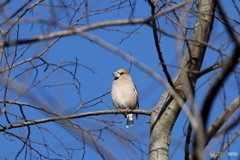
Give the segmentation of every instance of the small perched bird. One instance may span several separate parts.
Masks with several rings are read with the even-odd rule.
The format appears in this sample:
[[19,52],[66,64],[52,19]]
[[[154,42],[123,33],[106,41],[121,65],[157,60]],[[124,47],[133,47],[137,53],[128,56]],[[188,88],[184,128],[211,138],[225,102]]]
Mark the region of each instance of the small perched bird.
[[[124,69],[119,69],[119,70],[111,74],[115,77],[115,78],[112,84],[112,90],[111,92],[112,100],[114,107],[118,110],[123,110],[127,111],[129,109],[137,109],[139,108],[138,95],[136,87],[132,81],[132,79],[128,71]],[[127,123],[126,127],[132,126],[134,124],[133,117],[134,119],[134,115],[132,114],[125,114],[125,116],[127,119]],[[137,114],[136,117],[137,119]]]

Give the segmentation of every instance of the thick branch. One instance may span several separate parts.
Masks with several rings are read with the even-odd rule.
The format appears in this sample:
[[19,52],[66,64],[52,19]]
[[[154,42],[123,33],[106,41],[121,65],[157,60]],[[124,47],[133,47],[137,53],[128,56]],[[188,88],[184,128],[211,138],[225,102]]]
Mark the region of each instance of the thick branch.
[[[216,96],[219,89],[230,74],[234,68],[238,61],[240,48],[240,43],[236,37],[231,29],[231,27],[227,20],[227,19],[219,1],[217,1],[218,7],[221,15],[226,25],[228,33],[229,33],[232,39],[235,43],[235,47],[233,52],[224,68],[223,68],[221,72],[212,85],[207,94],[201,109],[201,116],[204,127],[204,133],[202,134],[206,135],[206,128],[210,112],[211,112],[212,104]],[[203,140],[201,140],[203,144],[200,149],[201,151],[205,146],[206,142]],[[196,142],[196,141],[197,140],[193,141]]]
[[203,106],[201,112],[201,117],[204,117],[203,120],[204,127],[206,128],[207,123],[211,109],[212,104],[217,93],[219,89],[222,85],[225,80],[226,80],[228,76],[231,72],[238,61],[240,48],[240,43],[236,37],[231,29],[231,27],[227,20],[227,19],[225,16],[225,14],[221,6],[219,0],[217,3],[220,12],[226,25],[228,32],[235,43],[235,47],[233,52],[227,63],[220,74],[215,81],[209,90],[209,91],[206,96],[206,97],[202,106]]
[[[191,92],[191,86],[194,87],[198,77],[192,72],[197,72],[200,70],[206,49],[206,45],[198,42],[203,42],[207,44],[212,29],[214,5],[215,1],[213,0],[200,0],[198,4],[198,13],[194,28],[194,31],[191,39],[197,40],[199,41],[192,41],[188,46],[185,56],[181,65],[181,69],[178,73],[174,79],[176,89],[183,100],[185,102]],[[168,159],[168,154],[170,139],[172,128],[181,110],[181,106],[177,103],[175,99],[170,100],[168,97],[171,96],[166,91],[161,98],[159,102],[155,107],[151,117],[151,135],[149,151],[149,160],[163,160]],[[188,70],[190,72],[184,72]]]

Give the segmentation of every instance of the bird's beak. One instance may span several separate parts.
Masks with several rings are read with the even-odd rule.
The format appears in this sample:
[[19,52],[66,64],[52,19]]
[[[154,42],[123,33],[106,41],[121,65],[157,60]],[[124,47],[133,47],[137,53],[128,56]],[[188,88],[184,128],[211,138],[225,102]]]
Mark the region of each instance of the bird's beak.
[[121,75],[117,72],[113,72],[112,74],[115,78],[119,78],[120,76]]

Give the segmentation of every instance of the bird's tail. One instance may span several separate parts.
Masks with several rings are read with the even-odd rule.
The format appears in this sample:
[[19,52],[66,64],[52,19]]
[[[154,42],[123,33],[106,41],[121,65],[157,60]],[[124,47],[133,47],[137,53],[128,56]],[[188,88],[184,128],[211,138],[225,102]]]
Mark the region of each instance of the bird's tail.
[[134,125],[133,114],[127,114],[127,121],[126,128],[130,127],[128,126],[133,126]]

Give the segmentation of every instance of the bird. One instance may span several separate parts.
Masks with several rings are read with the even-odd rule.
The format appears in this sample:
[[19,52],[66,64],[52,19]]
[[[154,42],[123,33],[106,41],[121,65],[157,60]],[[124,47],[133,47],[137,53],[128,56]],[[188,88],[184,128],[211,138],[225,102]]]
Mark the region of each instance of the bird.
[[[125,110],[126,112],[130,109],[138,109],[139,107],[138,94],[137,89],[135,85],[132,80],[130,73],[126,70],[124,69],[120,69],[115,72],[112,73],[113,77],[114,75],[114,80],[112,84],[111,94],[112,100],[114,107],[118,110]],[[126,127],[127,128],[134,125],[134,119],[133,121],[134,115],[135,114],[129,114],[131,113],[127,114],[124,114],[125,118],[127,118],[127,122]],[[136,113],[136,118],[137,120],[138,116]]]

